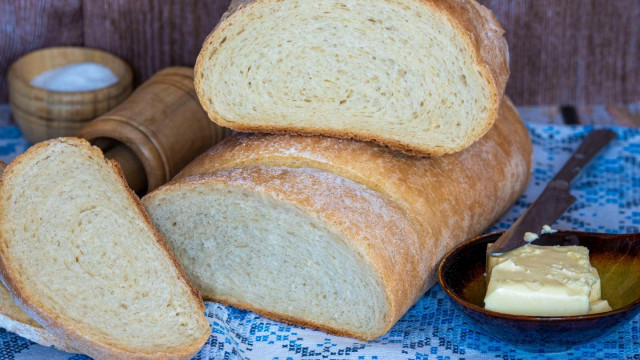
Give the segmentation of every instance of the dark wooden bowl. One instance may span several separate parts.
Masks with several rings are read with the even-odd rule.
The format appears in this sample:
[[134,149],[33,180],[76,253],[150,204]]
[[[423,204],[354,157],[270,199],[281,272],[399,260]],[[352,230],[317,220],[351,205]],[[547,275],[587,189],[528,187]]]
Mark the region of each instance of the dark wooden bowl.
[[615,235],[572,231],[561,231],[557,233],[544,235],[534,243],[538,245],[560,245],[577,244],[587,247],[590,252],[590,261],[600,274],[602,291],[602,298],[608,300],[613,310],[603,313],[577,316],[555,317],[544,317],[513,315],[486,310],[483,302],[486,290],[486,284],[484,275],[486,263],[485,256],[488,243],[495,242],[501,233],[488,234],[470,240],[458,246],[445,256],[439,267],[439,279],[441,286],[465,315],[476,322],[490,335],[507,342],[518,348],[531,352],[560,352],[565,351],[579,344],[591,341],[608,333],[637,316],[640,311],[640,242],[638,234]]

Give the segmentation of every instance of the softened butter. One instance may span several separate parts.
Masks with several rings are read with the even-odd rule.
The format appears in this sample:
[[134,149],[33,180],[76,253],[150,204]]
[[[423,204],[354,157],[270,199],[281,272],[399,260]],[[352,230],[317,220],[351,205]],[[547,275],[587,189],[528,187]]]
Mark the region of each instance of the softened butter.
[[560,316],[581,315],[612,310],[607,301],[601,299],[601,289],[598,271],[589,263],[589,250],[581,246],[546,246],[526,245],[499,256],[488,257],[487,275],[489,279],[485,302],[485,309],[508,314],[540,316]]

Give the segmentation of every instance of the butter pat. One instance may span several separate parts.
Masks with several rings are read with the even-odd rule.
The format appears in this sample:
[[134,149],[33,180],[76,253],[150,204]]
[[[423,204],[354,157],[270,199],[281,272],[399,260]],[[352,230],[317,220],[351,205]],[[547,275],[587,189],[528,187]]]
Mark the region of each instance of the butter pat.
[[526,232],[524,235],[524,241],[530,243],[538,239],[539,238],[537,234],[535,233],[530,232]]
[[489,256],[487,269],[489,280],[485,302],[485,309],[509,314],[539,316],[561,316],[580,315],[611,310],[606,300],[601,300],[601,289],[598,271],[590,265],[588,248],[580,246],[546,246],[526,245],[500,256]]
[[612,309],[609,304],[607,300],[601,300],[591,301],[590,306],[589,314],[599,313],[602,312],[611,311]]

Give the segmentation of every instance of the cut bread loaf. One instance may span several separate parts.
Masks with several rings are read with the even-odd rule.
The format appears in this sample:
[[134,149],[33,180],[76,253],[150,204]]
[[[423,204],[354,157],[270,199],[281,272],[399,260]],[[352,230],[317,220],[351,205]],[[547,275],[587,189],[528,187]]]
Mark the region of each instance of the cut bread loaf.
[[234,1],[227,14],[205,41],[195,66],[195,85],[201,103],[211,119],[220,125],[240,131],[315,134],[374,141],[409,153],[435,155],[456,152],[468,146],[487,132],[496,119],[508,76],[508,51],[502,28],[491,12],[473,0],[383,0],[351,1],[258,0],[253,2]]
[[[0,327],[8,331],[13,332],[27,339],[44,346],[53,346],[59,349],[69,352],[74,352],[74,350],[67,346],[60,340],[55,337],[48,331],[43,328],[20,308],[13,299],[5,286],[0,283]],[[0,177],[7,165],[6,163],[0,161]]]
[[0,182],[0,268],[5,284],[20,307],[55,337],[71,348],[98,359],[187,359],[194,356],[209,336],[209,326],[204,314],[204,306],[198,293],[190,284],[162,238],[154,229],[138,199],[127,186],[117,164],[104,158],[99,149],[80,139],[60,138],[35,145],[8,166]]
[[530,170],[532,149],[527,131],[511,104],[505,99],[501,117],[485,137],[460,153],[434,158],[408,156],[371,143],[332,138],[283,135],[240,135],[226,140],[192,162],[174,180],[144,197],[143,202],[155,224],[184,266],[186,274],[207,299],[251,310],[269,317],[363,339],[373,339],[385,333],[435,281],[437,264],[445,252],[464,240],[481,232],[512,204],[525,188]]

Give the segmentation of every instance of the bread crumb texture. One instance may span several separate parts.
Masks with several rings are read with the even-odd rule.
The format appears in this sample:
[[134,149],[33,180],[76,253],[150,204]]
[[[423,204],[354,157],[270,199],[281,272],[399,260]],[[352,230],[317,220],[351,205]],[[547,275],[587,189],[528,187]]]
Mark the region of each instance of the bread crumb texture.
[[505,85],[497,82],[485,61],[479,42],[486,37],[497,37],[501,45],[492,48],[492,60],[498,59],[508,74],[507,53],[502,30],[489,11],[471,1],[427,1],[405,0],[383,1],[279,1],[268,0],[254,2],[239,9],[218,26],[205,42],[196,65],[196,88],[202,104],[215,122],[239,130],[287,132],[328,135],[374,141],[414,153],[440,154],[458,151],[480,138],[495,120]]

